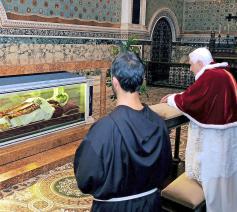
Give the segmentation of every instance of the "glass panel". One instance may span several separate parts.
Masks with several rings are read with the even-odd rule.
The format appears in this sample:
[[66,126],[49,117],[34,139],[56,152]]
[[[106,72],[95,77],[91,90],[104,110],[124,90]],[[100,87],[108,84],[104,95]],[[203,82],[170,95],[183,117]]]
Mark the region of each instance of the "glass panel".
[[85,120],[86,104],[86,83],[82,83],[80,84],[76,84],[50,88],[24,91],[0,95],[0,143],[14,139],[52,129],[73,123],[83,121]]

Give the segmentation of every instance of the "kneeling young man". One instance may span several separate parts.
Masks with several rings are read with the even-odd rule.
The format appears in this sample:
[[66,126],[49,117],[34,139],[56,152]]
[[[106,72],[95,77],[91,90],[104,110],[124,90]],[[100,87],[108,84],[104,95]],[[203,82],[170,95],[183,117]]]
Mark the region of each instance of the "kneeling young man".
[[91,128],[76,152],[74,163],[74,169],[79,189],[84,193],[92,194],[94,198],[92,207],[92,211],[99,212],[133,212],[137,211],[146,212],[151,212],[160,211],[160,194],[159,190],[168,175],[171,164],[171,148],[167,129],[163,120],[147,106],[141,103],[139,97],[139,89],[143,82],[144,72],[144,66],[134,53],[128,52],[120,55],[115,59],[112,65],[111,72],[113,91],[117,97],[117,105],[114,111],[95,123]]

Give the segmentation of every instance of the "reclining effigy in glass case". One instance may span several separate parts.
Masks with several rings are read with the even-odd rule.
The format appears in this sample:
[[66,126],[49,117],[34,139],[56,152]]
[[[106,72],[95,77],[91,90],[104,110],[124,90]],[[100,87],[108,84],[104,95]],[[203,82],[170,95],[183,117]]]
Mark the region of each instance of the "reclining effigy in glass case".
[[25,75],[2,77],[0,79],[0,146],[8,145],[24,139],[33,137],[63,129],[86,122],[87,118],[92,115],[92,104],[93,88],[91,80],[79,75],[67,72],[57,72],[53,73],[48,73]]

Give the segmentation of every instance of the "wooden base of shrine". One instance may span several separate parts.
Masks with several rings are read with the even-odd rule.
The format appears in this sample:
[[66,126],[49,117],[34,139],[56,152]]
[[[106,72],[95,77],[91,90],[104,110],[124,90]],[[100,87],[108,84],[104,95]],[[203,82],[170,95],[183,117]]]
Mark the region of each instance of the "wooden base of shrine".
[[77,148],[80,144],[84,136],[85,136],[93,121],[91,121],[85,124],[55,132],[36,138],[19,143],[13,145],[0,148],[0,189],[3,189],[20,182],[22,182],[32,177],[36,176],[56,167],[64,164],[69,162],[73,160],[75,152]]

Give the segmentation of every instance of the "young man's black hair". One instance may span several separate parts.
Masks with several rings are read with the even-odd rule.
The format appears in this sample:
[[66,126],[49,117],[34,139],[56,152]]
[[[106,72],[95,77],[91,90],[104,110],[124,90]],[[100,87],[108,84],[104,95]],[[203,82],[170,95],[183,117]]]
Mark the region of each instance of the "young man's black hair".
[[139,58],[132,52],[126,52],[121,54],[113,61],[111,69],[111,77],[116,77],[119,82],[122,89],[128,92],[132,93],[136,91],[139,91],[141,86],[143,82],[144,74],[144,66]]

